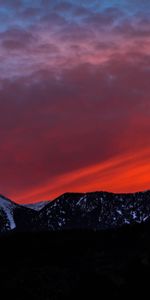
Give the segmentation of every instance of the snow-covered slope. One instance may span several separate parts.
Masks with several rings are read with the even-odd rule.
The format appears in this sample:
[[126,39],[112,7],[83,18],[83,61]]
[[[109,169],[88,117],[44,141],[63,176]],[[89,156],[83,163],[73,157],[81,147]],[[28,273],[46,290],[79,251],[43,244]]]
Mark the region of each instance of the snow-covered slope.
[[49,204],[50,201],[44,201],[40,202],[26,204],[23,204],[24,207],[27,207],[37,211],[39,211],[43,208],[48,204]]
[[14,219],[14,211],[17,206],[17,205],[8,199],[2,196],[0,196],[0,220],[1,228],[3,228],[2,231],[9,230],[11,230],[15,228],[16,226]]
[[18,230],[22,231],[31,230],[35,229],[36,224],[37,215],[35,211],[31,209],[27,208],[24,207],[15,203],[9,199],[1,195],[0,196],[0,233],[1,233],[13,230]]

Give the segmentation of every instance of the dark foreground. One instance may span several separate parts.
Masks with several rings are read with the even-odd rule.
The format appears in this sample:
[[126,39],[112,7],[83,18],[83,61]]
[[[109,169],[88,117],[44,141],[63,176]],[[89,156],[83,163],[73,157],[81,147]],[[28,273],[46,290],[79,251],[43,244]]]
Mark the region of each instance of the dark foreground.
[[28,233],[14,233],[0,238],[0,274],[1,278],[0,285],[1,296],[3,292],[3,299],[11,299],[14,295],[14,299],[40,299],[44,300],[55,299],[75,299],[79,298],[84,299],[91,296],[91,299],[104,299],[108,296],[112,297],[114,296],[119,299],[139,296],[148,297],[150,290],[150,225],[146,224],[123,228],[119,230],[95,233],[96,232],[68,232],[30,234]]

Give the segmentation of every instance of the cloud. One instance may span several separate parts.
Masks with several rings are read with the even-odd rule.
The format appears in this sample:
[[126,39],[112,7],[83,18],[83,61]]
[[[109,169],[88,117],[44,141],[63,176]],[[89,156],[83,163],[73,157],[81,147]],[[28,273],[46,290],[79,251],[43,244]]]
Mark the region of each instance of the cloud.
[[[23,190],[27,192],[40,186],[44,185],[46,181],[57,183],[57,178],[71,172],[75,172],[83,168],[89,167],[93,165],[100,164],[117,156],[122,156],[122,160],[127,153],[136,151],[137,155],[139,151],[149,147],[149,136],[150,132],[149,115],[149,97],[150,93],[148,71],[141,55],[136,63],[131,64],[130,57],[118,57],[110,61],[104,65],[94,66],[90,64],[79,65],[70,69],[63,71],[59,79],[55,77],[53,72],[36,72],[33,77],[27,78],[20,78],[12,82],[11,80],[5,80],[2,85],[0,93],[0,105],[1,117],[0,121],[1,151],[1,182],[4,191],[14,194],[16,189],[19,195]],[[8,181],[11,182],[8,189]],[[50,190],[54,188],[51,184]],[[110,175],[112,171],[110,167]]]
[[1,44],[5,49],[6,50],[18,50],[22,51],[25,48],[29,48],[31,43],[34,43],[35,41],[35,37],[28,31],[22,30],[18,28],[16,28],[9,30],[5,31],[5,33],[1,33],[0,36],[1,40]]
[[[97,7],[98,1],[94,1],[92,7],[87,0],[82,6],[79,2],[69,1],[58,1],[44,2],[38,1],[32,5],[23,1],[16,2],[19,8],[9,10],[7,6],[0,12],[5,15],[5,21],[0,25],[3,29],[0,35],[1,39],[0,48],[0,60],[2,71],[0,75],[1,78],[10,78],[16,76],[28,76],[38,70],[53,70],[59,72],[60,69],[78,64],[87,63],[95,64],[104,63],[110,59],[112,55],[121,54],[128,54],[128,52],[140,52],[149,53],[150,46],[149,39],[149,22],[143,11],[137,13],[131,18],[125,9],[124,2],[122,0],[122,6],[118,6],[116,1],[106,6],[103,2],[99,9]],[[139,47],[142,41],[143,47]]]
[[[1,2],[1,14],[6,20],[6,16],[10,16],[2,25],[0,35],[0,62],[1,66],[0,83],[0,147],[1,151],[0,164],[1,168],[0,181],[0,189],[2,193],[21,201],[20,197],[25,200],[34,200],[44,197],[54,197],[56,194],[55,190],[62,192],[68,189],[76,190],[87,189],[103,189],[107,187],[117,190],[138,189],[147,185],[148,170],[144,158],[144,152],[149,153],[150,146],[149,141],[150,127],[149,116],[150,106],[149,102],[150,92],[149,81],[150,63],[149,22],[144,10],[137,9],[127,1],[114,1],[102,2],[100,6],[98,1],[83,1],[83,6],[77,1],[36,1],[32,6],[25,1],[14,2],[15,7],[8,1],[7,5]],[[138,180],[130,184],[128,178],[133,179],[136,168],[138,168]],[[124,174],[124,184],[121,183],[120,174]],[[140,169],[145,175],[140,177]],[[132,169],[130,178],[130,164]],[[142,171],[142,162],[145,167]]]
[[10,1],[12,0],[5,0],[7,1],[3,0],[0,0],[0,4],[1,6],[6,8],[9,7],[15,9],[21,6],[21,2],[22,4],[21,0],[16,0]]

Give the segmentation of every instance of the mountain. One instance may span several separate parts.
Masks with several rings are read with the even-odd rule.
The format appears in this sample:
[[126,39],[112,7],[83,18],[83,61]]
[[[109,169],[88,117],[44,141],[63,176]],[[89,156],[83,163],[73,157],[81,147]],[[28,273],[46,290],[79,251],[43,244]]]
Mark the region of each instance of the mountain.
[[1,232],[4,232],[8,230],[13,230],[16,226],[14,219],[14,215],[13,215],[16,208],[17,208],[17,204],[14,203],[10,200],[6,198],[1,195],[0,196],[0,228]]
[[66,193],[54,200],[31,205],[19,205],[0,195],[0,232],[6,232],[11,230],[16,231],[55,231],[62,230],[83,229],[96,230],[116,228],[131,224],[146,222],[150,221],[150,191],[131,194],[117,194],[105,192],[79,193]]
[[39,213],[39,217],[42,228],[46,230],[78,229],[90,229],[94,230],[114,228],[122,226],[126,224],[141,223],[150,220],[150,191],[146,192],[142,192],[131,194],[115,194],[106,192],[78,193],[66,193],[59,197],[55,200],[51,202],[42,209]]
[[5,233],[5,232],[18,230],[23,231],[29,230],[32,231],[36,226],[37,215],[35,211],[28,208],[26,208],[21,205],[19,205],[7,198],[1,195],[0,196],[0,233]]

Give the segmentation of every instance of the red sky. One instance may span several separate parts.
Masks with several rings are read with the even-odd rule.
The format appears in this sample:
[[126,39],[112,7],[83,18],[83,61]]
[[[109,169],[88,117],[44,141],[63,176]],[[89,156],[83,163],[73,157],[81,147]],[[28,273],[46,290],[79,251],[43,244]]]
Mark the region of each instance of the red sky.
[[99,190],[104,190],[116,192],[129,192],[150,189],[149,177],[150,171],[150,58],[150,24],[149,17],[150,5],[148,1],[142,1],[134,0],[132,6],[130,1],[108,1],[108,6],[104,0],[99,7],[97,1],[93,1],[93,6],[86,0],[83,5],[73,1],[37,1],[35,5],[31,4],[25,5],[25,1],[14,1],[14,5],[9,1],[0,1],[0,61],[1,65],[0,82],[0,193],[20,203],[51,199],[65,192],[77,191],[81,192]]

